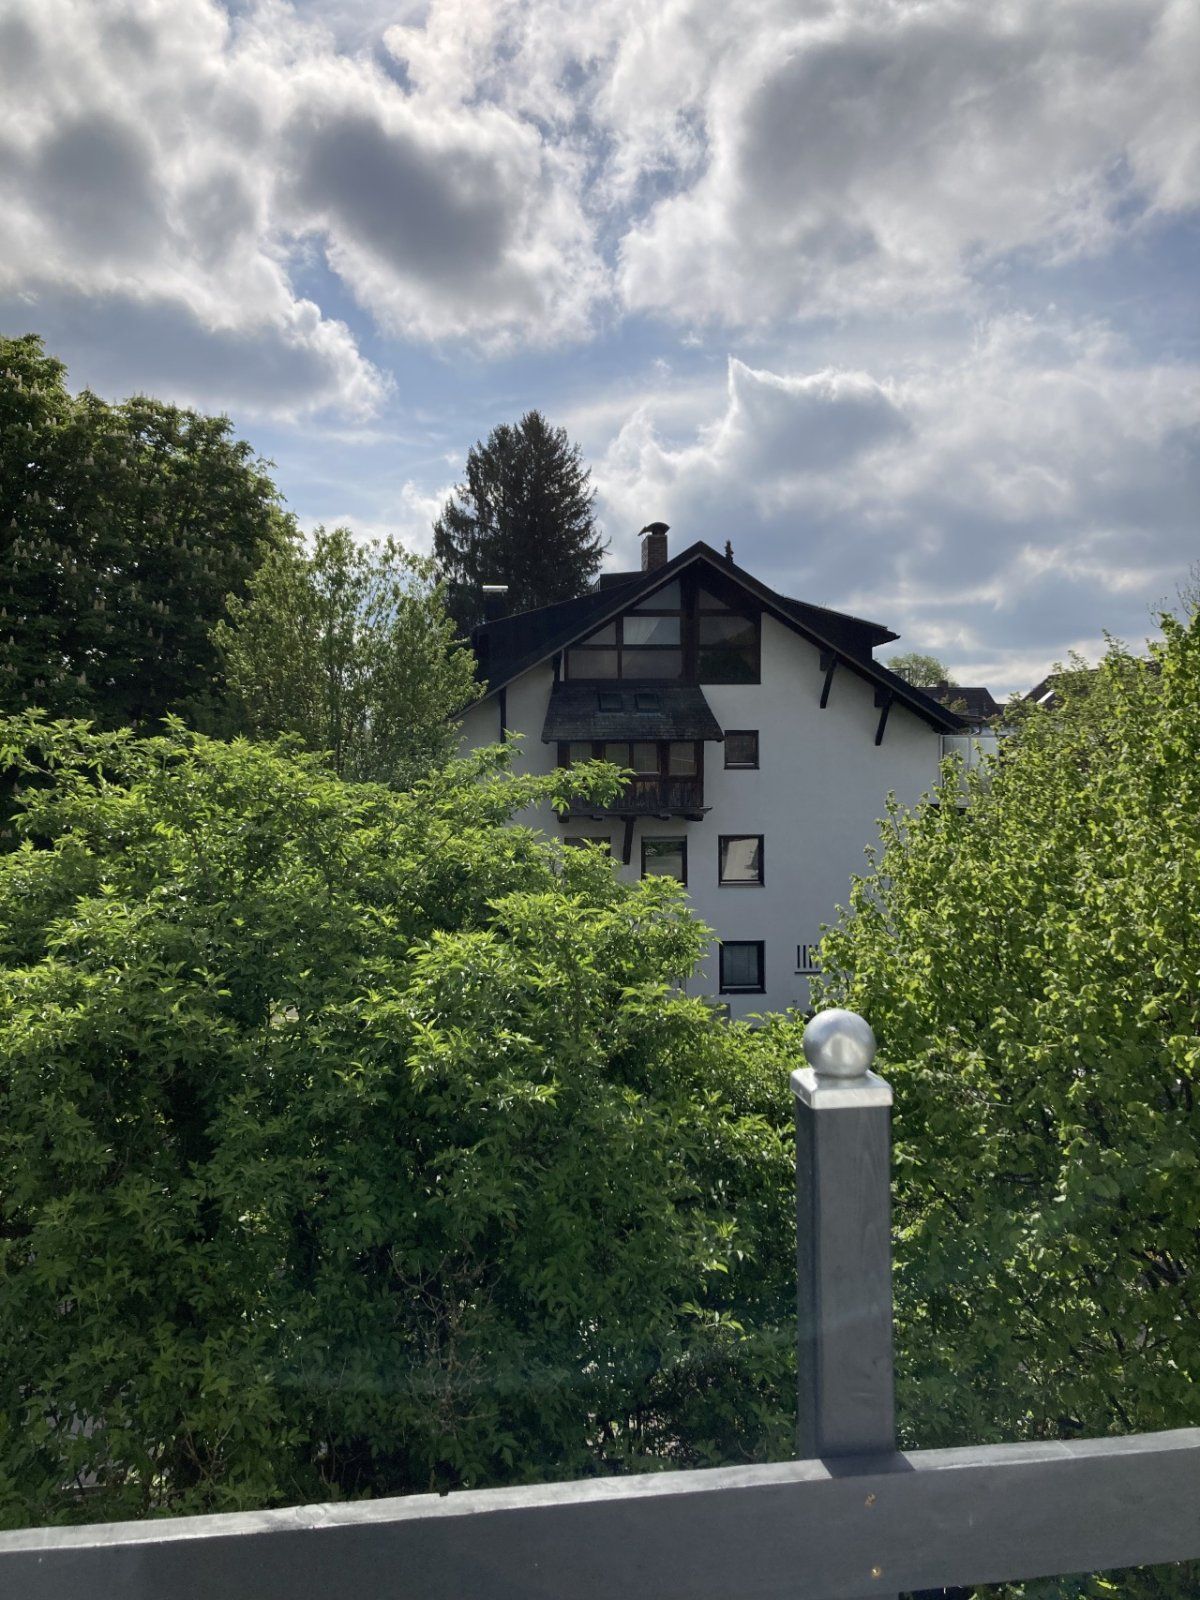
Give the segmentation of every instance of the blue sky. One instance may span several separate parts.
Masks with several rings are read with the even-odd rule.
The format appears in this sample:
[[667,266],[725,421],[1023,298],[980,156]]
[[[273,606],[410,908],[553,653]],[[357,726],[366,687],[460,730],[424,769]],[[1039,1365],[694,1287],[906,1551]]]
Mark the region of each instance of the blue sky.
[[391,531],[419,549],[474,440],[533,406],[567,427],[591,463],[612,566],[636,561],[636,531],[650,519],[670,522],[673,544],[731,539],[739,561],[788,593],[870,615],[998,693],[1028,686],[1073,648],[1095,655],[1106,631],[1137,642],[1188,581],[1200,552],[1200,359],[1196,285],[1200,234],[1200,7],[1178,0],[724,0],[0,0],[0,329],[41,332],[78,382],[115,398],[139,389],[228,413],[265,456],[302,524],[345,522],[364,536]]

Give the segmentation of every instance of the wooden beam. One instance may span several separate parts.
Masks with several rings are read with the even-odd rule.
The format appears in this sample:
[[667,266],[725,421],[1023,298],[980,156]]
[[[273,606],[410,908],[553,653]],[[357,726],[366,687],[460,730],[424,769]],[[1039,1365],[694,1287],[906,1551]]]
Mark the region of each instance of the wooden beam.
[[500,726],[500,743],[507,743],[507,687],[503,687],[499,690],[498,697],[499,718]]
[[876,689],[874,703],[881,711],[874,739],[874,743],[877,747],[881,745],[889,714],[894,698],[893,691],[886,689]]
[[265,1511],[0,1533],[0,1591],[25,1600],[387,1600],[730,1600],[853,1600],[878,1592],[1008,1581],[1200,1558],[1200,1428],[1121,1438],[938,1450],[875,1458],[684,1471]]
[[828,702],[833,675],[839,660],[833,651],[822,651],[820,657],[820,667],[824,674],[824,679],[820,699],[820,709],[826,709]]
[[622,861],[625,866],[631,862],[634,831],[637,817],[630,815],[624,819],[623,841],[622,848]]

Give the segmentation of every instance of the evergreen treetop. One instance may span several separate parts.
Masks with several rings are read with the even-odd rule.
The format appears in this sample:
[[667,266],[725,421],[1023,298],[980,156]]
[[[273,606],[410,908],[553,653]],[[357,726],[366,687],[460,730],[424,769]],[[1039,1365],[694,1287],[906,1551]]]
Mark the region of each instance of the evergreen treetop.
[[507,610],[516,613],[585,593],[597,574],[605,545],[593,518],[595,493],[579,447],[570,441],[564,428],[551,426],[539,411],[531,410],[515,425],[501,424],[468,452],[465,475],[434,524],[434,552],[456,621],[465,629],[482,619],[481,589],[484,584],[508,585]]

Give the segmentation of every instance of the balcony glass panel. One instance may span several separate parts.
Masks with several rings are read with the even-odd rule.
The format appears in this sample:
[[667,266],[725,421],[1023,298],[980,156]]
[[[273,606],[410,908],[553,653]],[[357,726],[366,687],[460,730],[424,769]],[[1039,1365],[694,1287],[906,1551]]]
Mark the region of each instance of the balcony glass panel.
[[672,776],[690,777],[695,775],[697,771],[696,746],[691,742],[672,742],[668,747],[668,773]]
[[628,743],[622,742],[614,742],[603,745],[603,760],[623,768],[628,768],[630,764],[630,747]]
[[633,753],[632,766],[637,773],[642,775],[649,774],[657,775],[659,770],[658,749],[657,743],[648,741],[638,741],[633,744]]

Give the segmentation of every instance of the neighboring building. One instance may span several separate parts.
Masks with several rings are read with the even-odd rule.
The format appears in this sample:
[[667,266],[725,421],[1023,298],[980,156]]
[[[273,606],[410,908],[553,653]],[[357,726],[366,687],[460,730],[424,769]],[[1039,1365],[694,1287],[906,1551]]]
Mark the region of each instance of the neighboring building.
[[945,681],[928,687],[926,692],[940,704],[957,713],[974,733],[993,726],[1003,714],[1003,708],[994,698],[989,689],[983,686],[962,686]]
[[463,718],[464,747],[496,743],[508,732],[523,734],[517,769],[540,772],[600,755],[637,774],[611,808],[581,807],[560,821],[548,807],[519,818],[566,842],[603,841],[629,877],[665,871],[685,881],[694,910],[719,937],[688,991],[719,996],[735,1015],[807,1005],[813,950],[864,862],[889,792],[910,804],[937,781],[943,735],[961,732],[962,719],[873,659],[873,650],[898,636],[882,625],[779,595],[702,542],[668,560],[665,526],[655,523],[645,539],[642,573],[607,574],[589,595],[483,624],[471,636],[488,692]]

